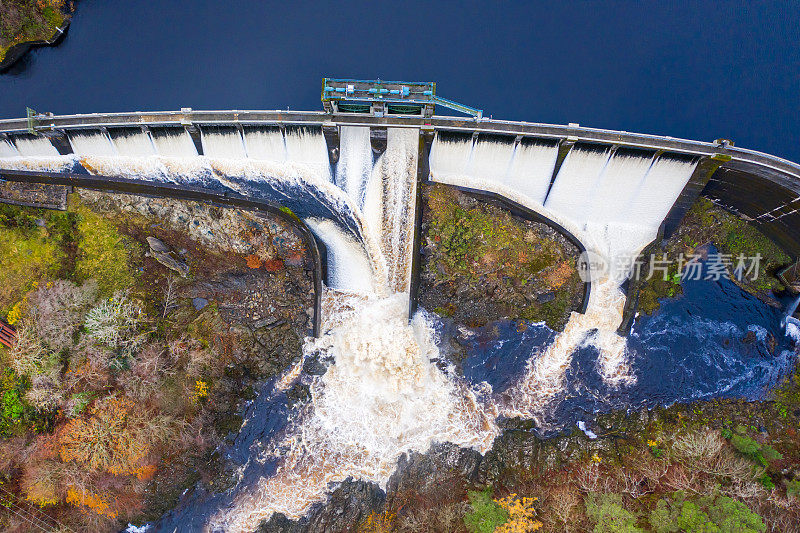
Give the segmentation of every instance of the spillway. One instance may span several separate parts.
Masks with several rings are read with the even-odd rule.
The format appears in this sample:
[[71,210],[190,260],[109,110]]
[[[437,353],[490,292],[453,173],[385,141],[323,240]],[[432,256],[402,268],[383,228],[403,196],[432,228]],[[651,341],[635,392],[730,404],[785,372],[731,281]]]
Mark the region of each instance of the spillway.
[[203,127],[201,130],[202,143],[204,155],[211,158],[226,159],[245,159],[247,156],[243,139],[238,129],[231,127]]
[[558,155],[557,144],[544,141],[523,140],[515,143],[512,137],[501,140],[495,137],[473,139],[459,134],[437,135],[431,150],[430,159],[431,179],[437,182],[498,193],[527,206],[536,206],[536,211],[540,211],[548,191]]
[[147,132],[130,129],[116,132],[110,133],[111,140],[115,147],[116,151],[120,156],[133,157],[149,157],[157,154],[156,149],[150,136]]
[[283,162],[287,160],[287,153],[286,144],[283,133],[280,128],[276,127],[272,128],[264,127],[246,127],[244,130],[244,140],[248,157],[253,159],[277,162]]
[[[652,152],[625,150],[577,145],[569,151],[551,185],[549,181],[556,163],[557,149],[555,145],[533,146],[522,157],[528,160],[515,166],[513,159],[518,155],[511,143],[438,134],[431,148],[431,181],[497,193],[537,212],[567,229],[590,251],[600,256],[609,268],[593,273],[591,293],[585,313],[573,313],[564,330],[544,352],[531,357],[524,377],[506,396],[503,411],[507,416],[518,416],[540,420],[543,409],[564,388],[564,376],[576,350],[583,344],[592,344],[600,353],[598,370],[605,381],[614,385],[631,384],[635,379],[629,366],[626,342],[616,332],[622,320],[625,296],[620,287],[641,250],[656,237],[658,228],[695,170],[696,161],[654,156]],[[519,171],[511,172],[514,167],[530,174],[530,179],[521,178]]]
[[330,181],[332,180],[326,142],[320,130],[304,127],[287,127],[285,133],[286,160],[292,162],[296,162],[310,165],[320,172]]
[[0,156],[5,158],[14,157],[19,155],[19,153],[14,145],[10,142],[4,139],[0,139]]
[[14,141],[17,150],[22,157],[58,157],[59,153],[48,138],[39,136],[17,136]]
[[67,136],[70,144],[74,153],[79,156],[101,156],[112,157],[118,155],[116,148],[106,132],[88,131],[86,132],[69,132]]
[[152,140],[158,154],[162,156],[168,157],[189,158],[196,157],[198,153],[190,135],[184,128],[168,127],[166,128],[154,128],[151,130]]

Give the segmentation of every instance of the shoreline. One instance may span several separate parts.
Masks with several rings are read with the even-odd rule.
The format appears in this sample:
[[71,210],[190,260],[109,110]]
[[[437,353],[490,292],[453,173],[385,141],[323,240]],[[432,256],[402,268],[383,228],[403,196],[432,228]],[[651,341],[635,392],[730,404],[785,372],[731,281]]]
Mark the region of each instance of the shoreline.
[[65,15],[64,23],[59,27],[57,27],[51,38],[47,40],[42,40],[26,41],[12,45],[7,51],[2,61],[0,61],[0,74],[6,73],[12,67],[25,57],[32,49],[48,46],[57,46],[63,39],[67,32],[71,22],[71,15]]

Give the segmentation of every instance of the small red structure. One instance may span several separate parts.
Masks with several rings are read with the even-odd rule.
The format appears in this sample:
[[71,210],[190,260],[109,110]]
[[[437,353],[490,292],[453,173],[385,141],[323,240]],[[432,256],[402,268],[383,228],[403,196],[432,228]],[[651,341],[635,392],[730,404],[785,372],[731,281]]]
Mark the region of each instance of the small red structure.
[[14,329],[9,325],[2,321],[0,321],[0,343],[10,348],[16,341],[16,333]]

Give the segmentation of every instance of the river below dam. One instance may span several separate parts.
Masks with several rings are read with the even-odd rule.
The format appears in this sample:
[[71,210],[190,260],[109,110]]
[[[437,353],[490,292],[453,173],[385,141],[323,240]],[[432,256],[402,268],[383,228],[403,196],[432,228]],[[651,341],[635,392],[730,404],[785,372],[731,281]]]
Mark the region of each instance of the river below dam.
[[[650,315],[638,315],[626,340],[634,380],[627,385],[613,386],[604,381],[598,368],[599,349],[585,341],[579,345],[565,374],[562,391],[550,399],[532,431],[542,439],[573,430],[577,423],[592,439],[595,419],[599,414],[621,409],[635,410],[703,399],[722,398],[761,399],[790,372],[796,356],[794,348],[800,340],[787,333],[781,323],[783,310],[767,305],[729,280],[685,279],[682,284],[683,295],[663,300],[660,309]],[[542,324],[502,321],[472,329],[458,327],[421,309],[418,313],[429,322],[440,350],[437,362],[453,382],[460,382],[479,392],[477,398],[487,404],[502,403],[503,394],[512,388],[559,334]],[[178,507],[155,525],[154,531],[170,532],[179,525],[199,530],[220,513],[237,505],[237,495],[254,487],[276,474],[281,457],[265,453],[284,437],[296,417],[287,406],[288,397],[271,380],[247,408],[244,427],[224,453],[238,472],[239,482],[234,490],[216,493],[200,488],[189,494]],[[467,356],[455,366],[447,357],[453,340],[465,347]],[[314,371],[315,365],[307,365],[305,369]]]
[[[19,137],[1,161],[4,168],[76,172],[197,186],[236,193],[287,207],[312,230],[327,252],[327,280],[321,296],[321,335],[306,338],[295,363],[264,385],[245,408],[242,428],[218,449],[224,470],[214,484],[201,484],[186,492],[177,507],[150,527],[154,531],[250,532],[278,512],[294,520],[306,516],[336,485],[348,479],[374,483],[385,491],[403,453],[428,451],[435,443],[448,443],[485,455],[502,432],[505,419],[517,417],[533,420],[533,434],[547,438],[581,425],[591,437],[594,419],[601,413],[713,398],[761,399],[793,366],[796,340],[784,332],[782,310],[762,302],[727,279],[684,279],[682,295],[664,300],[654,315],[638,315],[628,336],[617,335],[625,299],[625,276],[602,274],[593,280],[585,313],[572,313],[563,331],[556,332],[539,323],[499,322],[475,329],[457,327],[426,309],[407,316],[411,294],[420,163],[419,130],[411,127],[388,127],[385,149],[373,150],[369,127],[340,127],[339,159],[331,165],[321,130],[303,127],[202,128],[203,156],[198,156],[186,131],[131,132],[112,138],[103,132],[69,132],[75,155],[59,156],[48,143]],[[596,253],[631,263],[657,235],[658,227],[688,180],[697,161],[645,153],[575,148],[560,167],[549,195],[536,185],[552,173],[554,145],[527,145],[436,136],[430,155],[430,180],[495,191],[554,219]],[[449,358],[453,342],[461,345],[467,355],[459,360]]]

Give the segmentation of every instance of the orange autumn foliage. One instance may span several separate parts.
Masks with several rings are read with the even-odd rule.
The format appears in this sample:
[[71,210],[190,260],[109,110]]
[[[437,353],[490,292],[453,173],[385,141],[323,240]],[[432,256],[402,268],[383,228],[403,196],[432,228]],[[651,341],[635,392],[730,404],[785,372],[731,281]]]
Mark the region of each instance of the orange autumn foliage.
[[104,471],[117,475],[135,474],[141,467],[141,463],[150,450],[150,443],[146,433],[146,420],[141,412],[135,411],[133,402],[128,399],[110,396],[97,401],[89,411],[87,416],[72,420],[63,428],[59,435],[59,455],[64,462],[74,461],[85,465],[91,469]]
[[266,260],[264,264],[265,269],[270,272],[277,272],[283,269],[284,265],[283,261],[279,260]]
[[110,504],[99,495],[88,492],[80,492],[71,487],[68,488],[66,502],[75,505],[82,505],[86,506],[103,516],[113,519],[117,518],[117,513],[112,510]]
[[545,281],[550,288],[555,289],[559,288],[570,279],[574,271],[574,268],[570,262],[566,261],[560,264],[552,271],[545,276]]
[[252,254],[247,256],[246,257],[246,262],[248,267],[252,269],[257,269],[261,267],[262,263],[261,259],[257,256]]

